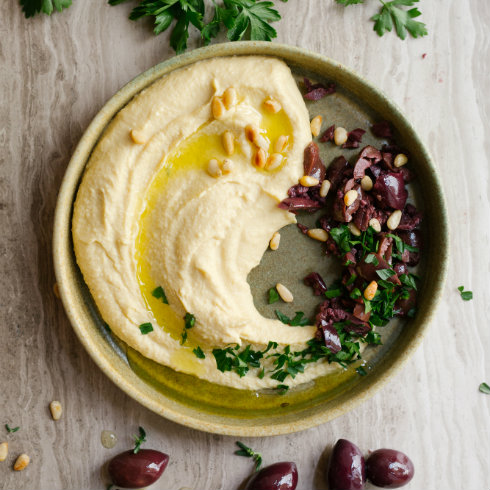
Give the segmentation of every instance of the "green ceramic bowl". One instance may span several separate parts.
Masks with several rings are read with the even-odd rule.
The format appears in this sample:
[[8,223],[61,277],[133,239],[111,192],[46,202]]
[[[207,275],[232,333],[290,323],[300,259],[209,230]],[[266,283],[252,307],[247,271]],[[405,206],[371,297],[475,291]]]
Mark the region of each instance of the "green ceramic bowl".
[[[397,107],[377,89],[341,64],[319,55],[295,47],[259,42],[239,42],[222,44],[196,50],[163,62],[135,78],[110,99],[90,124],[73,154],[61,186],[55,215],[54,234],[54,264],[61,297],[68,316],[81,342],[104,373],[129,395],[145,406],[168,419],[201,430],[229,435],[264,436],[295,432],[323,423],[346,412],[373,394],[398,370],[419,345],[433,315],[442,291],[447,266],[448,240],[447,216],[441,186],[429,154],[412,127]],[[308,76],[320,81],[334,81],[338,87],[337,94],[308,105],[311,115],[322,114],[329,122],[349,128],[368,127],[374,120],[389,119],[396,128],[398,139],[410,152],[410,164],[417,177],[416,185],[410,194],[424,211],[424,259],[420,266],[421,281],[418,311],[414,319],[404,323],[395,320],[382,330],[383,346],[367,349],[365,355],[368,375],[361,377],[352,369],[325,377],[282,396],[275,393],[257,393],[219,387],[155,364],[128,348],[105,328],[79,270],[74,256],[71,232],[72,209],[78,186],[91,152],[105,128],[117,112],[136,94],[163,75],[197,61],[213,57],[251,54],[277,57],[285,61],[297,77]],[[300,303],[307,314],[312,315],[317,299],[300,283],[305,271],[329,269],[328,259],[313,250],[312,240],[303,239],[294,225],[281,232],[281,253],[265,253],[261,265],[251,272],[249,279],[257,309],[266,316],[273,316],[273,311],[261,294],[273,283],[273,271],[279,268],[297,287],[296,304]],[[340,152],[334,145],[324,143],[322,157],[327,164]],[[362,143],[380,145],[381,141],[367,132]],[[356,150],[345,150],[350,153],[354,159]]]

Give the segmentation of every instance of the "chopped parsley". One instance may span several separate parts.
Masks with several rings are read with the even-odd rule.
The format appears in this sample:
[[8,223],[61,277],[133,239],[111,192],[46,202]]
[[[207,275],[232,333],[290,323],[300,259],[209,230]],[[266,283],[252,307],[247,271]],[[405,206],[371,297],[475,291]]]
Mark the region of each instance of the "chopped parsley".
[[162,287],[160,286],[159,286],[153,290],[151,295],[157,299],[161,299],[163,303],[169,305],[168,300],[164,291]]
[[133,436],[134,438],[135,446],[132,453],[136,454],[140,451],[140,447],[142,443],[146,442],[146,433],[144,429],[140,426],[139,429],[139,435],[137,436]]
[[236,451],[235,452],[234,454],[241,456],[248,457],[253,459],[255,463],[255,471],[258,471],[262,463],[262,458],[261,454],[254,451],[241,442],[236,440],[236,444],[240,449]]
[[479,391],[486,394],[490,394],[490,386],[486,383],[484,382],[479,385]]
[[416,277],[415,275],[411,274],[401,274],[399,277],[401,283],[411,289],[417,290],[417,286],[415,281]]
[[377,275],[383,280],[387,280],[396,274],[394,270],[390,269],[379,269],[381,270],[376,270]]
[[271,288],[270,288],[268,292],[268,304],[272,304],[278,301],[279,299],[279,295],[275,287]]
[[20,430],[20,428],[19,426],[12,428],[8,425],[10,424],[5,424],[5,427],[8,432],[9,433],[13,433],[18,432],[16,431]]
[[461,286],[457,288],[460,293],[461,297],[464,301],[468,301],[473,299],[473,292],[471,291],[464,291],[464,286]]
[[201,346],[197,346],[194,350],[193,348],[193,352],[197,358],[202,359],[204,359],[206,357],[204,353],[200,347]]
[[152,323],[148,322],[140,325],[139,328],[142,334],[144,335],[149,333],[153,331],[154,329],[152,325]]
[[379,262],[376,256],[372,253],[370,253],[364,258],[365,263],[371,264],[371,263],[375,266],[379,266]]
[[279,320],[284,323],[291,326],[305,326],[311,324],[310,320],[306,317],[303,312],[299,311],[300,312],[295,312],[295,316],[291,319],[286,315],[277,310],[275,310],[276,315]]
[[367,374],[367,372],[363,366],[360,366],[356,368],[356,372],[360,375],[362,376],[366,376]]
[[184,320],[185,323],[184,328],[181,335],[181,345],[183,345],[186,341],[188,336],[187,331],[187,330],[191,328],[195,325],[195,320],[196,322],[195,316],[192,314],[187,312],[185,315]]
[[260,360],[264,357],[263,356],[270,348],[277,347],[277,343],[269,342],[268,348],[264,351],[257,351],[252,349],[250,345],[246,346],[241,352],[238,344],[234,347],[230,346],[223,349],[214,348],[212,352],[215,358],[218,370],[222,372],[232,371],[242,377],[249,372],[250,368],[261,368]]
[[341,288],[333,288],[328,290],[324,293],[326,297],[330,299],[332,298],[336,298],[342,296],[343,292]]

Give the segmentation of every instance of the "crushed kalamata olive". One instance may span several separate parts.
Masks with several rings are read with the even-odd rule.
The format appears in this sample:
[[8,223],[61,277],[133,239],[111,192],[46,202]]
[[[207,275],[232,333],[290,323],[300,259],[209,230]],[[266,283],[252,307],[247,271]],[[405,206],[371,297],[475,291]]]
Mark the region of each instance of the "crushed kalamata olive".
[[[328,198],[319,196],[320,185],[307,188],[298,184],[289,189],[287,198],[280,203],[280,207],[296,213],[301,211],[312,212],[324,209],[328,213],[318,219],[318,226],[329,233],[325,243],[326,253],[338,257],[344,267],[344,272],[334,288],[328,288],[320,274],[314,271],[303,279],[305,284],[313,288],[314,294],[318,296],[326,294],[328,298],[319,305],[315,321],[317,328],[317,338],[323,340],[332,355],[343,354],[342,336],[365,337],[377,325],[385,325],[393,315],[413,316],[416,305],[416,291],[414,275],[410,275],[408,267],[416,265],[420,261],[421,235],[419,228],[423,216],[413,204],[407,203],[408,195],[406,184],[414,178],[412,172],[404,166],[398,168],[394,166],[395,157],[401,153],[408,154],[392,142],[392,126],[384,121],[374,125],[371,130],[376,135],[390,140],[390,146],[386,145],[380,150],[372,146],[365,146],[351,165],[344,156],[337,157],[326,169],[320,158],[318,146],[312,142],[305,150],[304,173],[320,180],[328,179],[330,183]],[[383,313],[371,309],[381,294],[388,294],[391,304]],[[376,282],[376,292],[367,302],[362,293],[372,281]],[[360,129],[349,132],[351,143],[360,142],[365,130]],[[388,218],[397,210],[402,211],[399,225],[394,230],[393,219],[388,222]],[[321,137],[321,141],[332,140],[335,126],[331,125]],[[361,180],[367,176],[373,182],[370,186],[361,185]],[[309,93],[321,87],[304,83]],[[376,240],[370,244],[369,254],[364,243],[366,239]],[[309,230],[305,225],[297,224],[303,234]]]
[[306,92],[304,96],[305,99],[313,101],[317,101],[326,96],[332,94],[336,92],[336,87],[334,83],[330,83],[326,85],[320,83],[312,84],[308,78],[304,78],[304,85],[306,89]]

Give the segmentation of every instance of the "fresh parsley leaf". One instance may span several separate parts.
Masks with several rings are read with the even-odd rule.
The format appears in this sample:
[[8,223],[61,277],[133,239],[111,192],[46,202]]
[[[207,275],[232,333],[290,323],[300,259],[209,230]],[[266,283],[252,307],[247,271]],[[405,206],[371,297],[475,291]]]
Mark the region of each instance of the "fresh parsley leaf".
[[407,38],[407,32],[415,38],[427,35],[428,34],[425,23],[413,20],[422,14],[417,8],[406,10],[399,7],[404,6],[412,6],[420,0],[393,0],[388,2],[381,0],[382,6],[380,12],[371,18],[375,22],[374,29],[379,36],[383,36],[386,31],[391,32],[393,25],[399,38],[403,40]]
[[194,315],[189,313],[186,313],[184,318],[185,322],[185,328],[188,329],[192,328],[195,324],[195,322],[196,320]]
[[285,384],[278,384],[275,389],[277,390],[280,395],[284,395],[289,390],[289,386]]
[[490,394],[490,386],[486,383],[484,382],[479,385],[479,391],[486,394]]
[[417,286],[415,280],[415,276],[411,274],[401,274],[399,277],[401,283],[411,289],[417,290]]
[[461,286],[457,288],[460,293],[461,297],[464,301],[468,301],[473,299],[473,292],[471,291],[464,291],[464,286]]
[[153,290],[152,295],[154,297],[157,299],[161,299],[163,303],[169,305],[168,300],[164,291],[162,287],[160,286],[159,286]]
[[377,275],[382,279],[385,280],[387,280],[395,274],[394,270],[390,269],[379,269],[381,270],[376,270]]
[[[204,26],[203,19],[205,12],[204,0],[141,0],[139,4],[131,11],[129,18],[132,20],[137,20],[146,16],[154,18],[154,32],[156,35],[168,29],[174,20],[176,20],[170,38],[170,44],[178,55],[187,49],[187,40],[189,36],[189,26],[192,24],[201,32]],[[117,5],[127,0],[109,0],[109,5]]]
[[204,353],[200,347],[201,346],[197,346],[194,350],[193,348],[193,353],[195,354],[197,358],[202,359],[204,359],[206,357]]
[[5,427],[8,432],[9,433],[13,433],[17,432],[20,428],[19,426],[12,428],[8,425],[10,424],[5,424]]
[[310,324],[310,322],[308,318],[304,316],[304,312],[296,312],[294,317],[295,318],[291,319],[286,315],[277,310],[275,310],[276,315],[280,321],[288,325],[293,326],[305,326]]
[[224,24],[228,28],[228,32],[227,36],[230,41],[236,41],[241,40],[248,30],[250,40],[259,40],[270,41],[278,35],[275,29],[269,25],[269,23],[280,20],[281,16],[274,8],[273,2],[256,0],[223,0],[224,6],[229,11],[226,15]]
[[[249,371],[250,367],[255,368],[261,368],[260,361],[263,357],[264,352],[253,350],[250,345],[246,346],[242,351],[239,351],[239,345],[233,348],[229,347],[222,349],[215,348],[212,352],[217,364],[217,369],[222,372],[233,371],[241,377],[242,377]],[[268,349],[275,345],[277,347],[277,343],[269,343]]]
[[256,452],[241,442],[236,440],[236,444],[240,449],[234,452],[234,454],[241,456],[248,457],[253,459],[255,463],[255,471],[258,471],[262,463],[262,457],[260,453]]
[[378,266],[379,264],[379,262],[375,254],[371,253],[367,255],[364,260],[365,263],[370,264],[372,263],[374,266]]
[[362,376],[366,376],[367,374],[367,372],[363,366],[360,366],[356,368],[356,372],[360,375]]
[[271,288],[270,288],[268,292],[268,304],[272,304],[278,301],[279,299],[279,295],[275,287]]
[[196,320],[194,315],[190,313],[186,312],[184,319],[185,324],[183,330],[181,334],[181,345],[184,345],[188,337],[187,330],[191,328],[195,325]]
[[139,328],[141,332],[141,334],[145,335],[153,331],[154,329],[151,323],[149,322],[148,322],[140,325]]
[[135,446],[133,452],[135,455],[139,452],[141,444],[145,442],[146,442],[146,433],[144,429],[140,426],[139,429],[139,435],[137,436],[133,436],[134,438]]
[[336,298],[342,296],[342,289],[338,288],[334,289],[331,289],[324,292],[325,296],[330,299],[332,298]]
[[56,10],[60,12],[65,9],[72,5],[72,0],[20,0],[20,4],[26,18],[29,18],[41,12],[50,15]]

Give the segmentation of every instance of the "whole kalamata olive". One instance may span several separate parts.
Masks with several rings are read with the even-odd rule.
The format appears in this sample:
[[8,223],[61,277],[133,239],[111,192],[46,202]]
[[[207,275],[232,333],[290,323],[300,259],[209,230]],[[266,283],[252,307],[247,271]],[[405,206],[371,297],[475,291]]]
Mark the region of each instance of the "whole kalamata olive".
[[398,488],[408,483],[414,477],[414,467],[410,458],[400,451],[389,449],[378,449],[369,456],[366,463],[368,479],[376,486],[387,488]]
[[140,488],[148,486],[154,483],[161,476],[168,463],[170,457],[166,454],[155,450],[145,449],[141,449],[135,454],[132,450],[126,451],[117,455],[109,462],[108,471],[113,483],[117,486],[124,488]]
[[360,490],[364,489],[366,478],[365,461],[360,450],[356,445],[345,439],[339,439],[336,443],[334,447],[330,458],[327,476],[330,490]]
[[265,467],[253,475],[248,482],[244,490],[295,490],[298,482],[298,473],[296,465],[294,462],[279,462],[266,467]]

